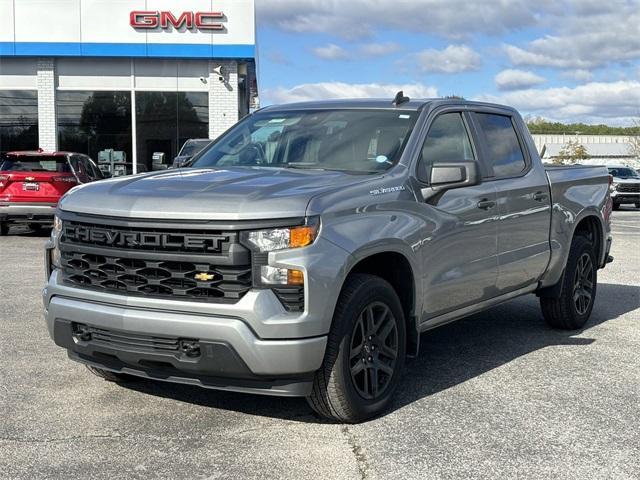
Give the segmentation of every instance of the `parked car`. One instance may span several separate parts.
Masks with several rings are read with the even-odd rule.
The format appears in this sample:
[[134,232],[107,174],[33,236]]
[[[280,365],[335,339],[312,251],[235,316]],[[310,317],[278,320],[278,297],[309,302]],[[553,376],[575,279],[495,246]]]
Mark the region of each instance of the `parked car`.
[[70,356],[107,380],[123,381],[132,376],[225,390],[305,397],[317,414],[342,422],[358,422],[380,413],[389,405],[400,380],[406,356],[417,356],[420,333],[528,293],[539,296],[543,315],[552,328],[580,330],[590,317],[596,296],[598,270],[611,260],[609,176],[606,167],[544,167],[521,116],[510,107],[452,99],[411,101],[399,93],[395,101],[370,100],[318,102],[268,107],[248,116],[201,153],[180,175],[167,171],[82,186],[61,200],[47,253],[47,283],[43,296],[49,334]]
[[4,156],[0,165],[0,235],[6,235],[11,224],[27,224],[32,228],[37,229],[44,225],[52,223],[56,206],[61,196],[76,185],[103,178],[102,174],[93,161],[86,155],[67,152],[46,152],[39,150],[37,151],[9,152]]
[[613,177],[613,183],[611,189],[611,195],[613,202],[613,209],[616,210],[623,204],[633,204],[636,208],[640,208],[640,175],[632,168],[622,165],[608,165],[609,174]]
[[183,145],[177,157],[174,158],[171,168],[179,168],[183,166],[190,160],[198,153],[204,149],[212,141],[208,139],[188,139]]

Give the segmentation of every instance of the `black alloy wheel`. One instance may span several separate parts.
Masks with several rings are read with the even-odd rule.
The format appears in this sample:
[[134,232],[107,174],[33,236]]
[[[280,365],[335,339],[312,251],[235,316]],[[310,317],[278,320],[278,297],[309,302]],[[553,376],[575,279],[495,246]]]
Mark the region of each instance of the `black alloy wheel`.
[[386,304],[379,302],[373,302],[365,307],[355,323],[351,337],[350,356],[350,371],[354,388],[361,397],[367,400],[374,400],[383,395],[390,384],[394,374],[399,347],[399,340],[397,320]]
[[575,273],[574,282],[574,293],[573,297],[576,310],[579,315],[583,315],[587,313],[592,301],[594,280],[593,276],[594,270],[591,255],[587,253],[583,253],[579,259]]

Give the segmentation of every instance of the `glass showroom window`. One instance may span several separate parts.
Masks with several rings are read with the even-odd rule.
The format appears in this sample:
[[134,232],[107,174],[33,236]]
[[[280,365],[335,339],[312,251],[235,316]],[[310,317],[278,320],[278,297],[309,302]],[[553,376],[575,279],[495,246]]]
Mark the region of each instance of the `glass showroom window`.
[[57,108],[59,144],[59,149],[69,151],[87,154],[95,161],[99,161],[99,153],[111,149],[117,152],[124,152],[126,161],[132,162],[131,113],[131,93],[122,91],[117,92],[63,91],[58,91],[56,100]]
[[0,154],[7,151],[24,150],[34,150],[38,148],[38,120],[37,91],[23,90],[0,90]]
[[197,138],[208,138],[208,92],[136,92],[137,145],[137,151],[138,163],[144,165],[149,170],[153,169],[154,162],[153,157],[162,158],[164,166],[170,165],[182,146],[188,139]]

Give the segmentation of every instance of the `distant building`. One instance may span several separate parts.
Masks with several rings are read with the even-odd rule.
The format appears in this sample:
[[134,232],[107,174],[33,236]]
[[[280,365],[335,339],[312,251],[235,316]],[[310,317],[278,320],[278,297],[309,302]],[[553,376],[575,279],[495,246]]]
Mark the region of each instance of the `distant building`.
[[580,135],[546,134],[533,134],[533,139],[538,150],[544,162],[552,162],[554,158],[558,157],[561,149],[568,143],[577,141],[581,145],[585,147],[590,158],[580,163],[583,164],[596,164],[600,165],[617,164],[627,165],[636,168],[640,168],[640,158],[633,154],[630,142],[631,137],[627,136],[613,135]]

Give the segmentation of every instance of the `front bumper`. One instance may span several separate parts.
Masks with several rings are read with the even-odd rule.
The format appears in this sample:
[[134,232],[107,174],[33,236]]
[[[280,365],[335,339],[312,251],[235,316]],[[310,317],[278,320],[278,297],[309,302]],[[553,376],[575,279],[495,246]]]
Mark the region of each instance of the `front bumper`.
[[[56,344],[67,349],[70,359],[109,370],[159,380],[197,385],[208,388],[289,396],[304,396],[310,393],[313,374],[321,365],[326,345],[326,337],[290,340],[262,340],[256,337],[242,321],[231,318],[220,318],[133,309],[56,297],[50,303],[46,315],[50,334]],[[197,345],[197,356],[183,348],[182,344]],[[78,331],[88,326],[95,333],[85,338]],[[166,348],[175,343],[177,349]]]
[[0,203],[0,221],[25,222],[34,223],[43,222],[52,222],[56,209],[57,204],[53,203]]
[[[252,289],[235,304],[229,304],[122,295],[74,287],[64,283],[58,270],[51,271],[48,264],[49,254],[45,255],[45,267],[50,274],[43,295],[48,330],[55,343],[67,349],[72,359],[104,369],[167,381],[194,384],[210,388],[304,397],[310,393],[313,374],[322,364],[335,301],[338,297],[348,253],[331,243],[320,240],[304,249],[271,253],[270,264],[304,270],[306,275],[304,312],[288,312],[274,293],[267,289]],[[73,336],[73,329],[79,326],[102,329],[117,337],[138,337],[197,341],[202,356],[195,360],[178,352],[154,351],[132,347],[121,342],[83,341]]]
[[640,203],[640,192],[636,193],[637,192],[627,192],[613,191],[611,193],[611,197],[615,204],[619,204],[632,203],[630,204]]

